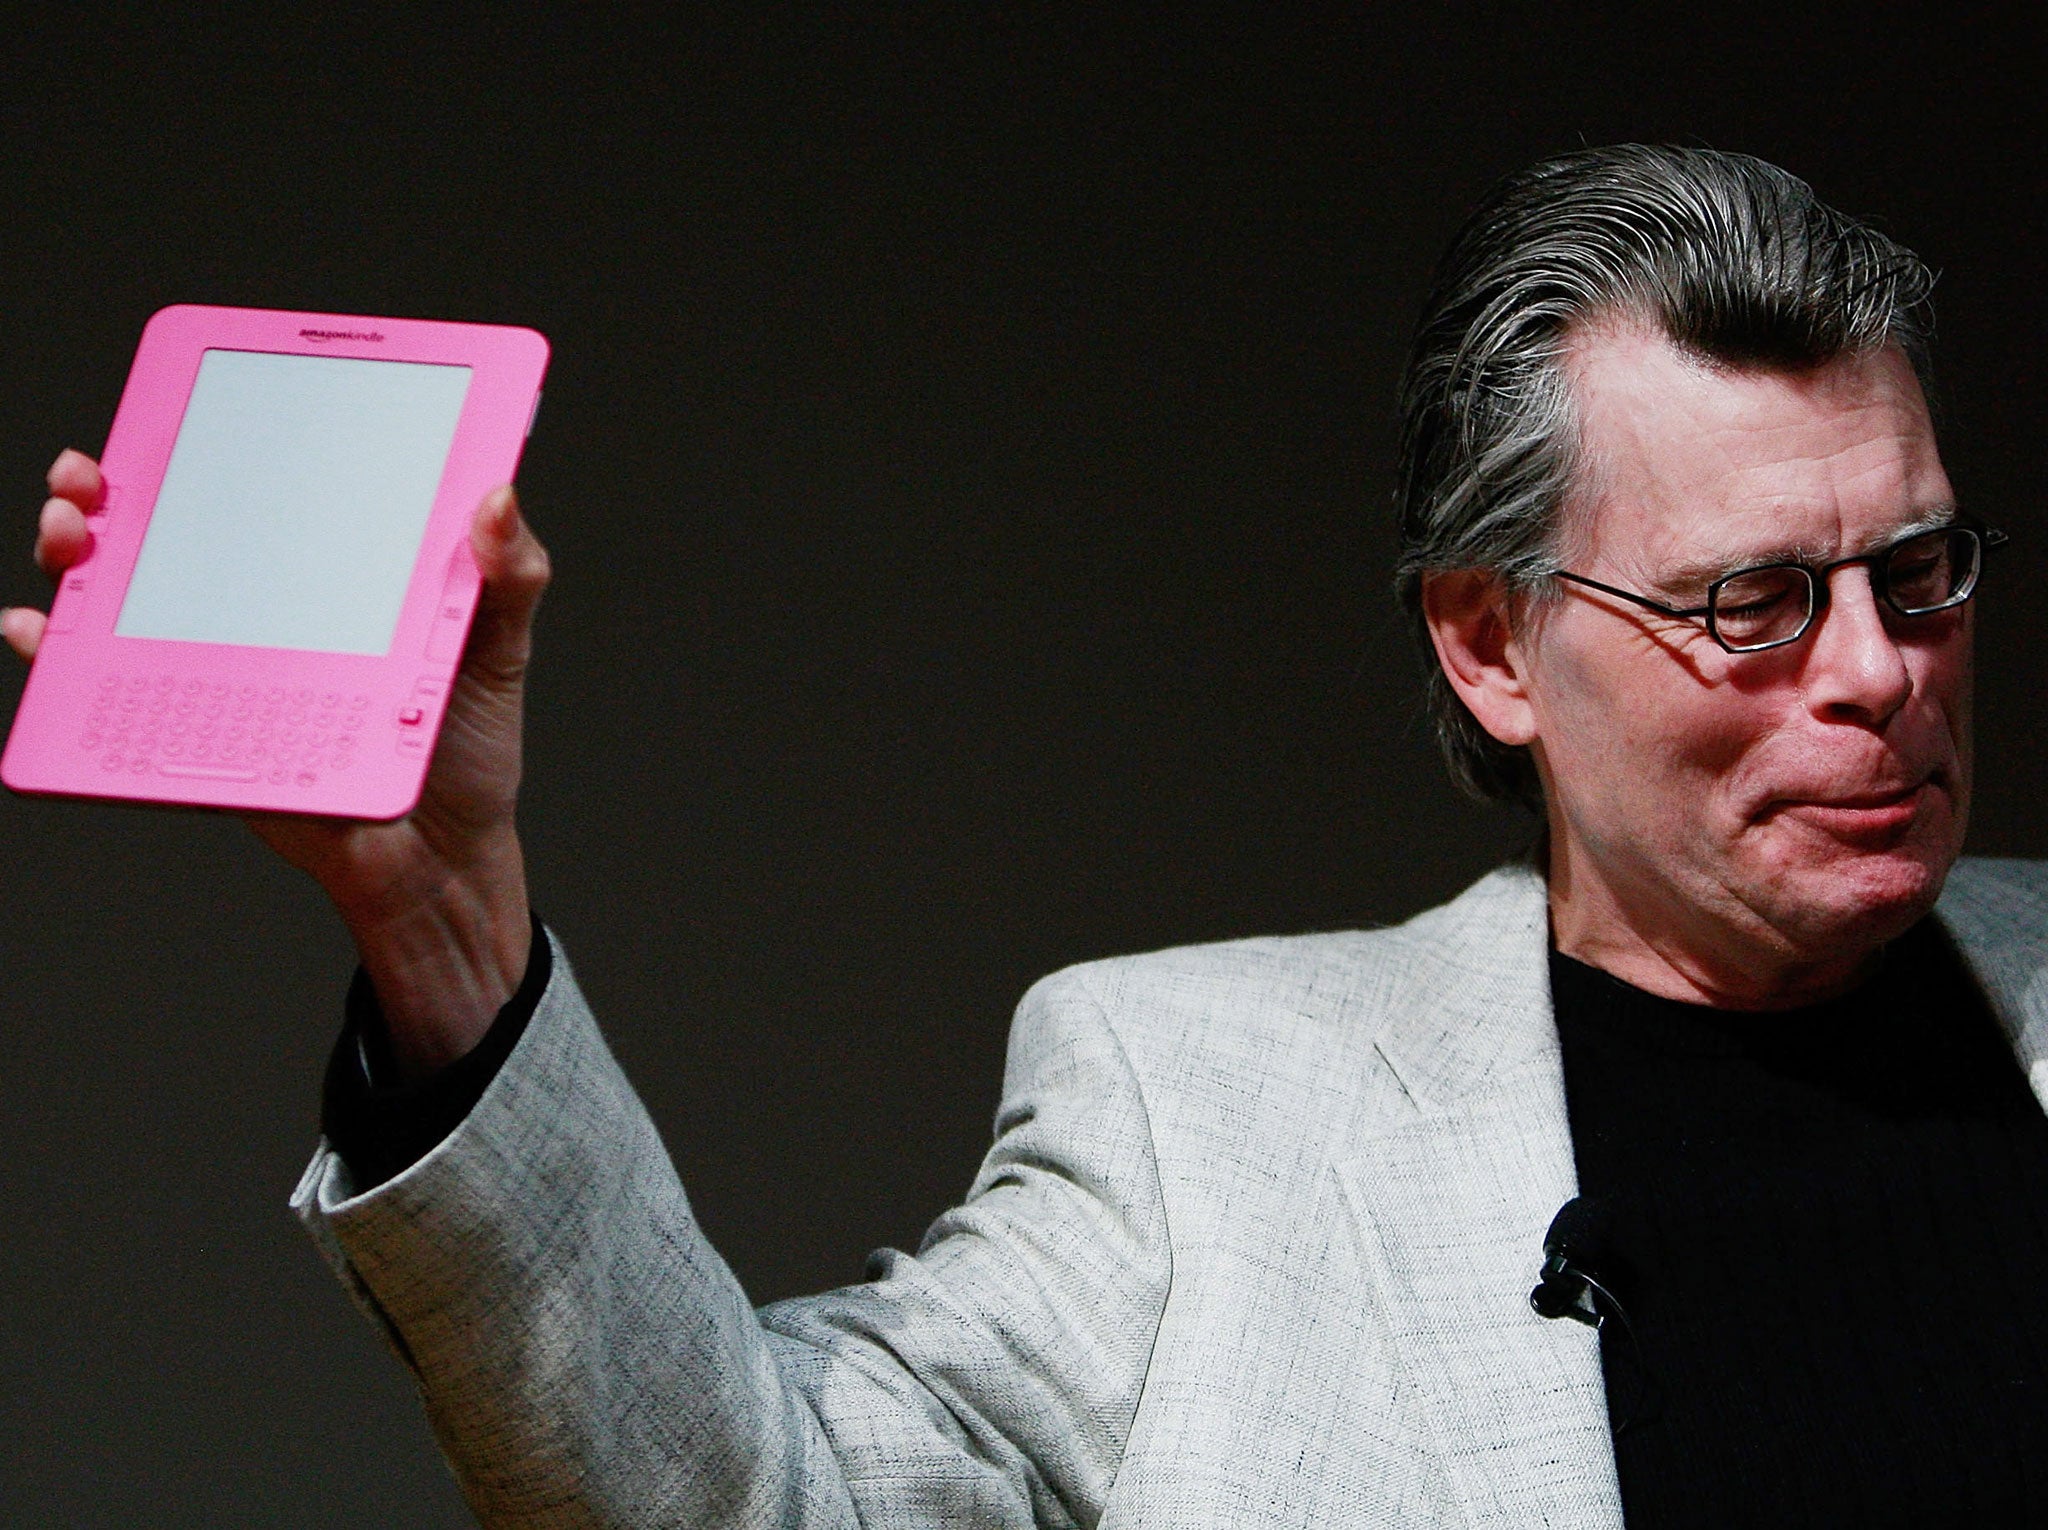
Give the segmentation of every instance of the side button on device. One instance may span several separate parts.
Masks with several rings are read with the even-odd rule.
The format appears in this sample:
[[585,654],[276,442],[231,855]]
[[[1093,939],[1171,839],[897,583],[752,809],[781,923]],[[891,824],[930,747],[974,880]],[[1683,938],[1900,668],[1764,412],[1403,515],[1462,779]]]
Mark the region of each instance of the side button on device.
[[119,492],[111,485],[105,485],[99,509],[86,517],[89,538],[85,557],[64,574],[52,604],[47,630],[60,633],[74,631],[82,615],[90,587],[89,570],[98,536],[102,533],[107,513],[119,499]]
[[430,662],[452,662],[458,661],[467,632],[471,593],[478,577],[465,552],[458,550],[452,560],[432,621],[425,655]]
[[60,583],[50,614],[47,627],[48,631],[60,633],[74,630],[82,614],[90,585],[86,573],[75,568],[66,573]]
[[431,731],[427,725],[428,719],[438,713],[448,694],[449,682],[437,679],[422,679],[417,683],[411,696],[397,713],[398,734],[397,747],[402,754],[422,755],[427,753]]

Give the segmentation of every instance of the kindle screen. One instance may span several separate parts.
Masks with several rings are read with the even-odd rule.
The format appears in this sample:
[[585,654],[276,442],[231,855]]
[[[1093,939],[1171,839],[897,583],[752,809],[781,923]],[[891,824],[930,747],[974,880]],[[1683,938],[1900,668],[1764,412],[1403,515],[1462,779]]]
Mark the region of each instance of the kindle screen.
[[204,353],[115,629],[117,636],[372,655],[389,651],[472,373],[464,366],[209,349]]

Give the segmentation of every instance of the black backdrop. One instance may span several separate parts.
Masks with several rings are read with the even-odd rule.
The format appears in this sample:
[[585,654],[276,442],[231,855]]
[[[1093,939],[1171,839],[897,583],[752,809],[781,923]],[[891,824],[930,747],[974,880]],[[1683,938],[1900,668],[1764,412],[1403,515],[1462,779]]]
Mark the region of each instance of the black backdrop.
[[[2032,792],[2044,618],[2038,478],[2042,144],[2027,42],[1860,8],[1819,23],[1739,10],[1437,8],[1270,11],[1249,24],[923,4],[857,23],[783,17],[450,8],[402,24],[165,20],[138,7],[8,36],[0,149],[0,470],[15,520],[0,597],[41,598],[26,552],[44,462],[62,444],[98,447],[144,318],[166,302],[204,301],[531,323],[556,356],[521,484],[560,574],[544,612],[524,816],[537,894],[671,1145],[703,1220],[758,1300],[854,1279],[870,1246],[907,1242],[965,1187],[988,1133],[1009,1006],[1033,976],[1076,959],[1191,940],[1394,919],[1449,894],[1520,841],[1523,825],[1459,801],[1436,769],[1405,639],[1386,602],[1395,374],[1431,265],[1462,212],[1492,178],[1543,153],[1623,138],[1700,142],[1776,158],[1946,269],[1939,295],[1950,467],[1968,504],[2019,534],[1983,603],[1979,852],[2048,851]],[[351,959],[325,906],[230,819],[6,799],[0,816],[0,1523],[463,1524],[405,1379],[318,1266],[282,1206],[313,1137],[317,1077]]]

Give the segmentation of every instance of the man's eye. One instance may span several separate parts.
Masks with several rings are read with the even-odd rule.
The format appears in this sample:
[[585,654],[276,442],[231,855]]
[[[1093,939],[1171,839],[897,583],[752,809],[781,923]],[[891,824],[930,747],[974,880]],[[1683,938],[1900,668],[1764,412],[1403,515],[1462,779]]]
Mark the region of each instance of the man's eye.
[[1718,612],[1724,618],[1753,616],[1767,614],[1781,607],[1790,597],[1782,590],[1753,596],[1732,602],[1724,598],[1718,605]]
[[1713,621],[1722,640],[1757,646],[1793,636],[1807,616],[1807,587],[1804,575],[1796,569],[1778,567],[1734,575],[1718,584],[1713,600]]
[[1715,602],[1718,613],[1724,617],[1741,613],[1762,613],[1778,609],[1795,598],[1798,592],[1797,575],[1788,575],[1781,571],[1774,571],[1765,574],[1737,576],[1720,586]]

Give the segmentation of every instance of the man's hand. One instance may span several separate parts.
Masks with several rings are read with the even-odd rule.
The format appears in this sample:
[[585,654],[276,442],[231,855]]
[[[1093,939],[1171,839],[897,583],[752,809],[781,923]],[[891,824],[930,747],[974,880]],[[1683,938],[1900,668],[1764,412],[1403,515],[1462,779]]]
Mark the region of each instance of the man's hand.
[[[470,543],[483,578],[480,602],[420,802],[409,817],[389,824],[268,814],[247,819],[256,833],[289,862],[311,874],[333,901],[354,938],[385,1015],[399,1067],[410,1077],[422,1076],[460,1057],[478,1041],[523,977],[531,936],[523,861],[513,818],[520,775],[524,677],[530,654],[532,620],[550,573],[547,555],[520,515],[509,485],[486,495],[473,524]],[[37,562],[54,580],[86,554],[90,537],[85,518],[104,492],[99,467],[90,457],[67,449],[52,465],[36,545]],[[23,658],[34,658],[46,628],[43,612],[18,607],[0,613],[0,635]]]

